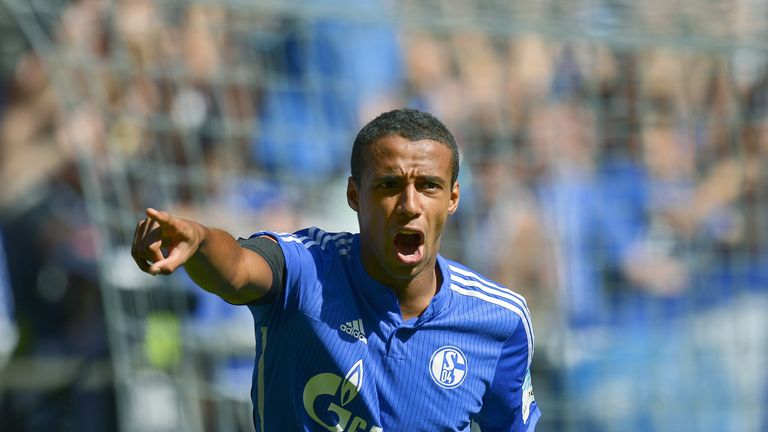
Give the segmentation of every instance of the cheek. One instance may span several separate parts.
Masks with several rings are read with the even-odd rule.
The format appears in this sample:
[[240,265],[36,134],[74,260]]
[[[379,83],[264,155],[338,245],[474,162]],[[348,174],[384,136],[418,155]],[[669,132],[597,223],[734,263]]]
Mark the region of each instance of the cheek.
[[367,204],[367,210],[373,217],[381,219],[385,219],[389,217],[392,213],[396,203],[396,199],[389,197],[383,197],[385,198],[374,199],[370,200]]
[[447,219],[444,215],[441,215],[435,222],[435,232],[438,234],[442,233],[444,227]]
[[376,226],[385,224],[389,213],[385,202],[373,200],[369,200],[364,203],[361,203],[361,207],[358,213],[361,222],[368,226]]
[[448,217],[448,207],[444,208],[440,208],[440,210],[434,213],[432,220],[432,232],[435,234],[440,234],[442,231],[447,221]]

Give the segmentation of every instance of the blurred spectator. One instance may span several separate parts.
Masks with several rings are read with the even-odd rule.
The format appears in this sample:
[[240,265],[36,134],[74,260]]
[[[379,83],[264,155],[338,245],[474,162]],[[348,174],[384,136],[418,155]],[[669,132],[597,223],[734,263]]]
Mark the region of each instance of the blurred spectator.
[[559,301],[567,322],[576,326],[599,323],[604,323],[608,312],[608,302],[599,270],[595,269],[598,235],[603,229],[597,218],[600,213],[595,174],[595,120],[592,113],[574,104],[560,104],[540,107],[531,113],[526,135],[534,164],[542,165],[545,170],[536,185],[546,225],[557,242],[559,277]]
[[8,105],[0,122],[0,183],[4,184],[0,191],[0,212],[6,215],[22,213],[28,208],[37,204],[45,194],[44,190],[51,172],[57,172],[66,162],[67,158],[64,150],[49,131],[54,127],[56,103],[45,66],[40,58],[33,53],[27,53],[20,59],[8,88]]
[[406,78],[406,104],[413,107],[435,113],[450,127],[460,121],[462,114],[462,108],[461,89],[454,73],[451,46],[436,35],[425,32],[415,32],[408,34],[408,43],[403,45],[405,58]]
[[[308,20],[290,19],[283,22],[273,45],[266,53],[272,75],[264,77],[266,82],[257,127],[253,134],[253,154],[258,164],[266,168],[271,175],[288,181],[305,183],[327,178],[346,168],[349,153],[350,131],[389,106],[385,99],[394,95],[402,80],[401,63],[398,44],[391,24],[381,21],[375,24],[330,18],[313,18]],[[384,8],[384,1],[369,0],[354,4],[363,13],[379,13]],[[349,7],[341,2],[338,7]]]
[[[4,396],[3,425],[11,430],[57,429],[66,423],[79,430],[97,431],[116,427],[113,390],[109,379],[100,374],[108,360],[107,337],[99,289],[96,260],[98,256],[96,230],[86,212],[76,157],[97,151],[103,141],[101,118],[87,101],[65,113],[61,111],[63,103],[54,91],[47,64],[33,52],[21,56],[14,74],[8,82],[8,105],[0,122],[0,181],[4,186],[0,191],[0,224],[10,287],[15,301],[15,316],[20,328],[19,346],[9,366],[35,383],[27,388],[12,385]],[[97,44],[98,38],[90,38],[96,15],[80,14],[94,4],[84,3],[65,9],[64,19],[91,43]],[[46,382],[37,377],[34,369],[35,361],[43,362],[45,371],[57,378]]]
[[[466,145],[473,150],[466,156],[464,168],[471,173],[471,181],[464,183],[462,191],[462,205],[457,216],[461,237],[461,252],[475,268],[513,290],[525,296],[529,306],[538,311],[539,316],[534,323],[538,334],[547,336],[553,312],[553,305],[555,300],[551,240],[543,225],[538,203],[529,187],[523,162],[517,159],[522,156],[514,154],[514,143],[502,141],[483,141],[484,137],[478,136],[479,142]],[[488,239],[493,239],[499,247],[488,249]]]

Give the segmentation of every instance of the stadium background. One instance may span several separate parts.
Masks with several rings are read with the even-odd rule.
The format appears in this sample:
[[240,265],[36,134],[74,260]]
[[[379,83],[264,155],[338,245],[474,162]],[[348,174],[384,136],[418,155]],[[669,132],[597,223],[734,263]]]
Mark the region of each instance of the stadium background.
[[286,231],[313,224],[332,230],[356,230],[355,218],[343,199],[350,148],[356,129],[379,112],[402,105],[433,111],[454,131],[462,149],[462,202],[444,237],[443,255],[465,262],[528,297],[536,331],[534,390],[543,412],[541,431],[768,431],[768,169],[768,3],[764,0],[689,1],[393,1],[178,1],[174,0],[54,1],[1,0],[0,11],[0,429],[4,431],[160,431],[251,431],[249,392],[254,330],[248,313],[195,289],[183,274],[154,279],[136,270],[128,251],[134,228],[146,205],[161,208],[247,236],[260,227]]

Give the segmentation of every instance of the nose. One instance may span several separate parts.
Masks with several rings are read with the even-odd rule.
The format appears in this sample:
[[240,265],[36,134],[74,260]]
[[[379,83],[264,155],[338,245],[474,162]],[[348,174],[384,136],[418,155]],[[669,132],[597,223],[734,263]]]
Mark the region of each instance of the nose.
[[421,207],[418,192],[414,184],[408,184],[402,191],[399,197],[396,209],[398,213],[405,215],[411,218],[418,217],[421,213]]

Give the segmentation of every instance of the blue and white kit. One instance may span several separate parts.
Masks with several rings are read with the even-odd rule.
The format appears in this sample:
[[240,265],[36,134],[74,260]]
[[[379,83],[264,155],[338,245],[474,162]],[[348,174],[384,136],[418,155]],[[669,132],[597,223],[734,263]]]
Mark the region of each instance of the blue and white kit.
[[492,282],[457,263],[438,256],[437,262],[443,283],[425,311],[419,317],[403,322],[395,293],[366,274],[359,256],[359,234],[327,233],[314,227],[291,234],[259,232],[250,237],[269,235],[277,240],[284,254],[286,271],[282,293],[269,305],[249,304],[255,320],[256,354],[252,393],[256,431],[469,431],[472,420],[484,431],[532,431],[541,413],[534,398],[529,369],[533,353],[534,338],[527,306],[523,297]]

